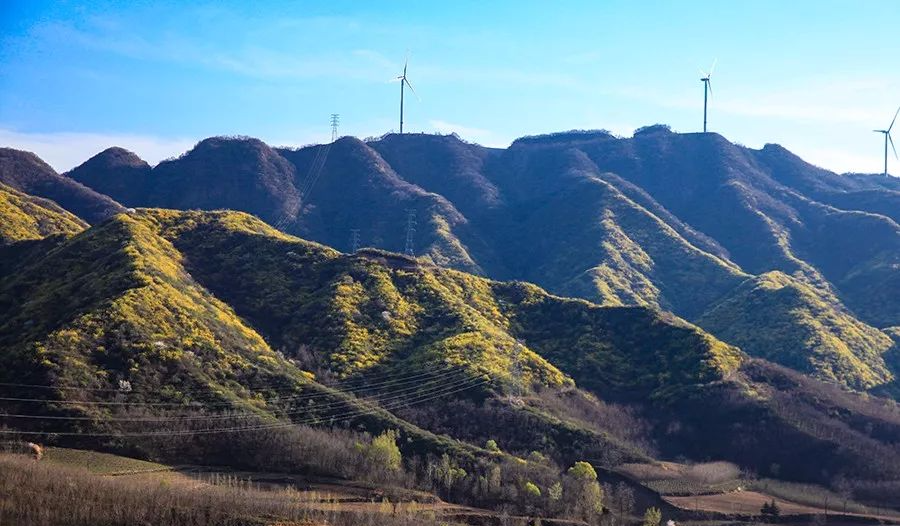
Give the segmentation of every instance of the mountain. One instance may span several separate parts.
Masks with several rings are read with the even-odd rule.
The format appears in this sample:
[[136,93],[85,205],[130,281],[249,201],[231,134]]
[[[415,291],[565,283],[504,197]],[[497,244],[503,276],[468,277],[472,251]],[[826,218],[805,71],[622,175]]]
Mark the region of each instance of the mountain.
[[[181,158],[153,169],[139,206],[212,209],[229,208],[255,213],[283,231],[349,251],[353,231],[359,231],[360,245],[403,253],[409,232],[413,250],[424,261],[497,279],[531,281],[556,294],[580,297],[606,306],[637,305],[671,311],[752,354],[849,387],[867,388],[890,383],[898,372],[884,360],[887,337],[878,329],[900,325],[900,295],[895,294],[900,266],[900,228],[896,220],[898,183],[880,176],[837,175],[809,165],[778,145],[755,150],[736,145],[717,134],[676,134],[664,126],[649,126],[624,139],[603,131],[569,132],[518,139],[507,149],[484,148],[452,136],[392,134],[365,143],[347,136],[331,144],[304,148],[267,150],[260,142],[241,138],[208,139],[222,147],[198,154],[202,144]],[[283,189],[258,202],[251,190],[228,185],[211,193],[216,181],[231,177],[253,188],[267,187],[261,181],[284,180]],[[790,287],[758,286],[776,275],[792,279]],[[116,179],[115,173],[78,174],[81,181]],[[258,163],[258,150],[286,162]],[[809,312],[823,315],[828,323],[809,323]],[[798,297],[807,315],[799,315],[790,308]],[[756,331],[737,330],[764,321],[769,324]],[[408,226],[410,209],[416,211],[412,230]],[[760,311],[792,315],[759,317]],[[179,199],[158,199],[166,191]],[[755,308],[738,304],[750,300]]]
[[35,196],[53,200],[59,205],[89,223],[94,224],[103,220],[122,210],[121,206],[110,198],[66,177],[60,176],[48,165],[32,153],[6,148],[0,148],[0,182],[18,191]]
[[133,152],[117,147],[111,147],[99,153],[81,165],[64,174],[68,177],[113,198],[119,202],[129,206],[142,201],[142,195],[146,190],[151,169],[150,165],[141,159]]
[[304,190],[302,211],[297,220],[283,225],[285,231],[340,248],[348,248],[352,230],[359,230],[361,246],[375,247],[396,252],[405,252],[410,212],[414,214],[413,249],[433,263],[479,273],[481,269],[472,252],[484,248],[484,243],[470,227],[467,218],[447,199],[400,177],[375,149],[355,138],[344,137],[332,144],[296,150],[278,150],[282,155],[295,166]]
[[23,240],[35,240],[54,235],[71,236],[88,227],[87,223],[63,209],[52,201],[24,194],[10,187],[0,183],[0,245]]
[[[141,209],[112,219],[72,237],[14,243],[23,264],[0,268],[0,381],[51,387],[52,397],[38,409],[28,400],[8,402],[7,413],[29,413],[62,418],[20,422],[15,425],[50,431],[121,433],[121,443],[137,447],[128,432],[159,428],[159,423],[124,424],[121,418],[160,418],[159,404],[204,411],[204,421],[228,408],[252,412],[264,423],[278,417],[326,425],[335,418],[372,433],[400,428],[407,453],[449,453],[459,459],[490,456],[480,445],[491,439],[522,458],[535,449],[566,465],[584,457],[610,467],[626,461],[649,461],[656,455],[728,459],[765,474],[775,465],[789,478],[822,482],[835,476],[871,480],[900,480],[900,415],[880,399],[851,394],[747,355],[678,317],[641,306],[602,307],[584,300],[558,297],[528,283],[494,281],[388,252],[368,249],[350,255],[276,231],[258,219],[242,213]],[[135,387],[130,397],[150,405],[142,414],[101,404],[122,379]],[[347,385],[370,385],[374,393],[401,398],[379,406],[342,389]],[[318,393],[320,402],[289,405],[292,398]],[[398,388],[382,379],[415,377]]]

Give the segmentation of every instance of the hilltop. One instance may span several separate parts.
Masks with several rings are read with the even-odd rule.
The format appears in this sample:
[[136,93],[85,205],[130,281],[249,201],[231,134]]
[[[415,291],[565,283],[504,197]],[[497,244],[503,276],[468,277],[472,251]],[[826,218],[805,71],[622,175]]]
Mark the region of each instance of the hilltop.
[[87,222],[93,224],[101,221],[124,209],[110,197],[99,193],[67,177],[60,176],[52,168],[33,153],[6,148],[0,148],[0,183],[24,193],[39,197],[53,200],[60,206]]
[[[639,129],[632,138],[618,138],[606,132],[571,132],[523,138],[504,149],[487,148],[449,136],[417,134],[389,135],[366,143],[346,136],[331,144],[295,149],[273,149],[252,138],[208,138],[179,159],[163,163],[141,177],[147,182],[137,198],[120,192],[111,195],[133,206],[164,206],[185,209],[234,209],[252,212],[283,231],[349,251],[352,231],[358,230],[361,246],[399,252],[405,249],[409,210],[415,211],[413,247],[420,260],[497,279],[535,282],[552,293],[583,298],[606,306],[644,306],[670,311],[701,326],[749,353],[849,387],[868,388],[892,383],[898,371],[884,359],[888,339],[879,329],[900,325],[900,296],[895,294],[900,258],[900,228],[896,221],[900,184],[874,176],[836,174],[811,166],[776,144],[756,150],[733,144],[717,134],[676,134],[663,125]],[[743,292],[772,271],[790,277],[810,312],[822,313],[829,323],[807,324],[803,316],[753,317],[748,306],[735,303],[751,299]],[[116,193],[124,176],[96,161],[67,174],[81,181]],[[773,287],[756,287],[752,300],[762,311],[786,313],[793,309],[790,298]],[[722,319],[738,320],[744,324],[767,322],[761,331],[725,331]],[[127,165],[139,167],[140,162],[129,155]]]

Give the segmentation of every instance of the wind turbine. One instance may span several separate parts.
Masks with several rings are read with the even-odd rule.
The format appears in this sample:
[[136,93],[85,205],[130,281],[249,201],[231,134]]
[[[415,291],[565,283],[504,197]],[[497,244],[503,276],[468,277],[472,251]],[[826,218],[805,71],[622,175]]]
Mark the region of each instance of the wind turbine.
[[888,145],[889,141],[897,159],[898,156],[890,132],[897,119],[898,114],[900,114],[900,109],[899,107],[889,127],[884,130],[872,130],[875,132],[884,134],[885,141],[884,146],[884,175],[888,177]]
[[716,59],[712,65],[708,73],[700,69],[700,72],[702,76],[700,80],[704,83],[704,102],[703,125],[703,132],[707,133],[707,112],[708,98],[712,95],[711,82],[711,77],[717,61]]
[[401,86],[400,107],[400,133],[403,134],[404,112],[404,90],[407,85],[415,96],[418,97],[408,79],[407,74],[408,61],[409,55],[407,54],[403,69],[403,73],[394,79],[395,81],[399,81]]

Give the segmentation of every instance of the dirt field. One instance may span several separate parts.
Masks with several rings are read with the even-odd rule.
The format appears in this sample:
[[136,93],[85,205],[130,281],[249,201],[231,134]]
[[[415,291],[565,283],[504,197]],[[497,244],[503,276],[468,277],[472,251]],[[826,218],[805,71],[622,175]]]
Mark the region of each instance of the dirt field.
[[[188,491],[212,484],[249,484],[251,489],[260,490],[274,499],[287,498],[302,502],[304,508],[326,512],[359,512],[393,514],[410,514],[457,523],[489,524],[500,521],[500,516],[493,511],[448,503],[429,493],[399,488],[389,489],[370,487],[347,481],[321,479],[273,473],[238,471],[218,471],[204,467],[179,467],[169,471],[150,471],[130,473],[118,473],[112,476],[134,478],[180,487]],[[569,526],[584,525],[580,522],[558,519],[540,519],[545,525]],[[526,522],[532,519],[524,517],[510,516],[504,520]],[[228,482],[228,477],[237,482]]]
[[[664,496],[664,500],[682,509],[689,510],[705,511],[728,514],[751,515],[759,515],[762,505],[767,502],[775,501],[780,509],[782,516],[793,515],[826,514],[825,508],[807,506],[755,491],[740,491],[711,495],[678,497],[674,496]],[[832,515],[840,515],[848,517],[864,517],[882,520],[895,524],[900,524],[900,515],[889,516],[885,515],[852,513],[840,513],[837,507],[827,510]]]
[[[772,501],[773,497],[753,491],[742,491],[711,495],[675,497],[676,496],[667,496],[663,499],[679,508],[686,509],[724,513],[749,514],[759,514],[761,508],[764,503]],[[774,498],[781,511],[782,515],[803,514],[817,513],[823,511],[811,507],[786,501],[778,498]]]

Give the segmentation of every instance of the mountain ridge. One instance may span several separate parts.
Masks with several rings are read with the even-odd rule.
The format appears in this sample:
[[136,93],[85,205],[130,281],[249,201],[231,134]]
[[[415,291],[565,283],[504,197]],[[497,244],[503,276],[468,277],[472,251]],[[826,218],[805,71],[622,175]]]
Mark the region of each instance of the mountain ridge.
[[109,197],[93,190],[67,177],[61,176],[46,163],[33,153],[7,148],[0,148],[0,182],[18,191],[38,197],[50,199],[90,224],[100,222],[124,209],[121,205]]
[[[662,125],[641,128],[630,138],[618,138],[606,132],[572,132],[522,138],[506,149],[485,148],[448,136],[417,134],[391,135],[367,143],[346,137],[332,144],[296,149],[265,150],[287,162],[268,176],[263,162],[241,172],[244,183],[263,187],[273,176],[293,190],[269,193],[261,202],[235,195],[225,199],[197,192],[204,186],[188,177],[196,167],[182,165],[191,152],[166,164],[163,173],[172,173],[169,191],[183,197],[177,208],[235,208],[255,213],[287,232],[349,251],[352,231],[359,231],[360,246],[374,246],[396,252],[405,251],[410,209],[417,213],[412,234],[413,250],[426,261],[499,279],[532,281],[557,294],[573,295],[610,305],[644,305],[667,310],[701,324],[715,318],[709,312],[751,278],[778,271],[802,283],[803,291],[816,297],[808,303],[829,309],[828,319],[845,321],[844,329],[820,327],[816,336],[798,341],[790,335],[809,328],[789,325],[775,335],[783,347],[800,343],[803,355],[829,355],[831,364],[862,359],[866,369],[881,373],[837,377],[824,365],[805,372],[850,386],[872,386],[872,377],[887,384],[897,372],[883,361],[885,335],[854,339],[843,347],[823,344],[836,334],[900,325],[900,301],[891,292],[900,255],[900,226],[881,210],[892,208],[893,183],[854,175],[840,176],[808,165],[780,146],[768,145],[757,151],[732,144],[718,134],[677,134]],[[219,138],[211,140],[232,153],[201,167],[208,178],[224,172],[225,159],[240,159],[244,150],[264,147],[251,139]],[[865,192],[868,205],[861,210],[836,208],[844,195]],[[764,287],[761,300],[774,312],[784,312],[783,297]],[[742,346],[762,357],[761,343],[741,339]],[[765,354],[770,359],[797,367],[798,361]],[[720,324],[711,322],[706,327],[724,331]]]

